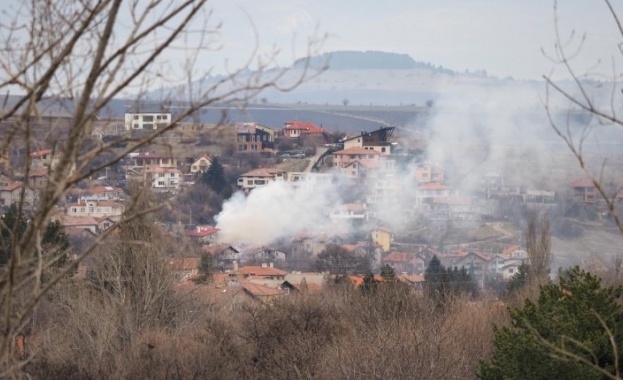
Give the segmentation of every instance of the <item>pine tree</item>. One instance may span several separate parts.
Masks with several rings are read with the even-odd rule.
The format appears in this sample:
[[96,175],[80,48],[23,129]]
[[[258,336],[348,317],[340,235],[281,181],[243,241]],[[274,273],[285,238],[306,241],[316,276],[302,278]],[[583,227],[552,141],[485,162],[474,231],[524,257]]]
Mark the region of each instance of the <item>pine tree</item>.
[[576,267],[561,274],[560,284],[549,284],[542,286],[536,303],[526,299],[524,307],[510,309],[511,326],[495,329],[493,358],[491,362],[481,364],[479,376],[483,380],[506,379],[594,379],[615,378],[616,368],[622,364],[623,330],[620,323],[623,316],[623,307],[620,303],[623,288],[602,288],[600,279]]
[[363,282],[361,286],[361,291],[366,294],[367,294],[371,293],[376,290],[379,284],[378,280],[373,276],[375,275],[371,272],[373,271],[368,270],[363,278]]
[[225,175],[223,166],[219,162],[217,157],[214,157],[210,166],[207,171],[203,175],[202,182],[208,186],[208,188],[220,195],[225,195],[228,186]]
[[394,268],[388,264],[385,264],[381,269],[380,275],[383,279],[384,282],[391,283],[392,283],[398,280],[397,279]]

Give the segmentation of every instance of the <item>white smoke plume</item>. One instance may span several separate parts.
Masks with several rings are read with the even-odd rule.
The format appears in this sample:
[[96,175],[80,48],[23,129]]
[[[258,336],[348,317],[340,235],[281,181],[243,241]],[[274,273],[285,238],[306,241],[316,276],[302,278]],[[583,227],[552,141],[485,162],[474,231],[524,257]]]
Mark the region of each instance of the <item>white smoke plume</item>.
[[295,186],[291,183],[285,182],[272,182],[267,185],[253,190],[246,197],[242,192],[238,192],[224,204],[222,212],[216,216],[217,226],[220,230],[220,237],[223,241],[256,245],[268,244],[282,238],[289,238],[301,231],[317,232],[326,228],[329,220],[329,213],[332,207],[339,204],[339,196],[336,185],[330,184],[320,184],[316,186]]

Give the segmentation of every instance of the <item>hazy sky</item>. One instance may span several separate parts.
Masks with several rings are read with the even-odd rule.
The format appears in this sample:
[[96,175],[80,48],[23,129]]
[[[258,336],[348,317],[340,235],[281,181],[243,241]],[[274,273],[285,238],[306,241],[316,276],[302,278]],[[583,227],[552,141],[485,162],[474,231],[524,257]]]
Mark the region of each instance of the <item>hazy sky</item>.
[[[516,78],[537,79],[551,70],[554,65],[542,54],[541,47],[552,53],[555,39],[554,22],[554,2],[550,0],[381,0],[345,0],[339,1],[317,0],[216,0],[211,2],[214,20],[222,20],[221,40],[222,50],[206,57],[206,64],[213,64],[217,70],[221,69],[223,60],[227,59],[230,65],[239,65],[247,57],[255,42],[255,27],[262,51],[267,51],[273,45],[280,46],[279,64],[286,65],[306,52],[307,38],[313,34],[328,35],[322,51],[349,50],[375,50],[410,54],[415,60],[429,62],[459,71],[483,69],[492,75],[501,76],[511,75]],[[574,28],[580,36],[586,32],[586,40],[581,53],[574,62],[581,71],[592,69],[600,58],[599,72],[612,73],[612,60],[618,51],[617,44],[622,40],[604,2],[597,0],[559,0],[558,5],[559,26],[565,39]]]

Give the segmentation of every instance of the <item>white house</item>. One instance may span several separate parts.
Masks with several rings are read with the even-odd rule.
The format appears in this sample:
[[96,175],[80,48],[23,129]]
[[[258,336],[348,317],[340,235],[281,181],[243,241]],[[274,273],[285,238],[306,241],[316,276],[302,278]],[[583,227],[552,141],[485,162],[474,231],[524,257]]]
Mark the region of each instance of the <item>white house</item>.
[[286,172],[282,170],[274,168],[259,168],[243,174],[239,177],[237,181],[238,187],[243,190],[248,191],[254,188],[266,185],[271,182],[276,181],[285,181]]
[[178,189],[181,182],[181,172],[179,169],[171,167],[149,166],[143,168],[141,172],[142,174],[142,182],[144,186],[148,186],[155,189],[167,190]]
[[113,221],[119,221],[124,211],[124,204],[116,201],[102,201],[89,200],[85,201],[81,201],[69,205],[67,209],[67,216],[83,217],[85,216],[97,218],[108,218]]
[[128,130],[154,130],[166,127],[170,124],[172,120],[171,113],[160,112],[158,113],[125,113],[125,129]]
[[210,158],[206,153],[195,160],[192,164],[190,170],[191,174],[202,173],[206,172],[208,170],[212,163],[212,158]]

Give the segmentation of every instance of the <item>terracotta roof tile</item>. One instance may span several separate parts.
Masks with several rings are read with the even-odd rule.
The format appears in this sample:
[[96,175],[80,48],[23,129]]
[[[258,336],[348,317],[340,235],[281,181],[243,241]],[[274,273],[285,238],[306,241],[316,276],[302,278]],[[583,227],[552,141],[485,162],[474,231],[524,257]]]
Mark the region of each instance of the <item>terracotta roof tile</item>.
[[316,134],[321,134],[326,131],[324,129],[314,124],[309,122],[297,121],[286,121],[284,124],[284,130],[300,130],[305,133]]
[[268,267],[258,266],[246,266],[239,269],[238,273],[243,275],[266,276],[286,276],[287,272],[276,268],[267,266]]

